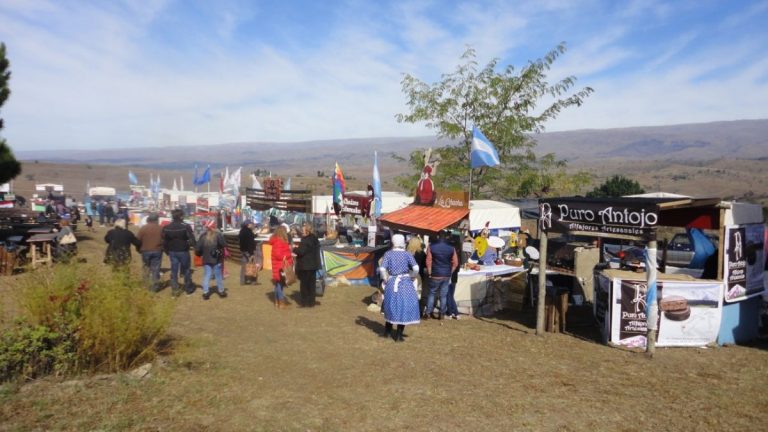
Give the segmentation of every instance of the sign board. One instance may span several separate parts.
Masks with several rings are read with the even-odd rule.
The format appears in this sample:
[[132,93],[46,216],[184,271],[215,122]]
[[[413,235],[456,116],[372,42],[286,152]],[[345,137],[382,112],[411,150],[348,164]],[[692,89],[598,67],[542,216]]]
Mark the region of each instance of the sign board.
[[449,208],[462,208],[469,209],[469,196],[467,191],[438,191],[437,196],[432,207]]
[[350,195],[344,194],[342,197],[342,203],[340,211],[340,215],[348,215],[361,216],[366,218],[370,217],[370,212],[372,197],[357,195]]
[[737,302],[764,293],[764,281],[765,251],[764,246],[765,226],[761,224],[748,224],[736,226],[726,226],[725,233],[725,254],[724,273],[725,291],[724,296],[726,302]]
[[[263,211],[275,208],[280,210],[307,213],[311,213],[312,207],[312,195],[310,190],[283,190],[276,192],[273,184],[273,189],[269,190],[265,189],[250,188],[246,188],[245,199],[247,204],[251,209]],[[269,179],[264,179],[265,185]]]
[[659,222],[659,210],[657,204],[647,201],[618,199],[608,200],[570,199],[554,199],[541,200],[539,206],[540,213],[539,220],[540,229],[545,232],[564,232],[602,237],[618,236],[640,238],[648,238],[653,235],[653,231]]

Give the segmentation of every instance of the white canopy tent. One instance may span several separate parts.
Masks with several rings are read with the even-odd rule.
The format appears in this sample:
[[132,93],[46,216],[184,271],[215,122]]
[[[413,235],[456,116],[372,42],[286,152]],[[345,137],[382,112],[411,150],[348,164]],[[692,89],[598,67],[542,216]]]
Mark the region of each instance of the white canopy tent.
[[519,228],[521,225],[520,209],[514,205],[498,201],[488,200],[471,200],[469,213],[470,225],[469,229],[474,232],[483,229],[488,222],[488,229],[510,229]]

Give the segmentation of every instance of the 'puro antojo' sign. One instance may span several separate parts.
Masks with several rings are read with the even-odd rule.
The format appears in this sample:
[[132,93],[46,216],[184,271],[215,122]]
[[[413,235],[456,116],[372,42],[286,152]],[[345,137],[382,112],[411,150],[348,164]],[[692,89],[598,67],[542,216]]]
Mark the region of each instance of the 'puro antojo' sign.
[[568,232],[605,237],[614,236],[649,237],[659,222],[659,210],[656,202],[634,199],[626,199],[618,198],[607,200],[601,200],[578,198],[557,199],[557,198],[539,200],[539,225],[541,230],[545,232]]

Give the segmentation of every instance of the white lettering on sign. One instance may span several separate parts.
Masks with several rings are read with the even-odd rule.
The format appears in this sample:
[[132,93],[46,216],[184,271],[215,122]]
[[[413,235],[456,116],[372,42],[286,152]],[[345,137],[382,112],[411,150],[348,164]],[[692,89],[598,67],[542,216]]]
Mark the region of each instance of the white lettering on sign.
[[584,221],[591,222],[595,220],[595,215],[591,210],[585,209],[569,209],[568,204],[559,204],[558,208],[560,212],[560,221],[568,220],[577,221]]

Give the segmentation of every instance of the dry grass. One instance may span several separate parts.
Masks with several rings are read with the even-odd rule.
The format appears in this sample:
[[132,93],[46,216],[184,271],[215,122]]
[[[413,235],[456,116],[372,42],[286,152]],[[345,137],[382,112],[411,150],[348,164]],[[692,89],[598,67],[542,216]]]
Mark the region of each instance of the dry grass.
[[[489,319],[463,319],[459,321],[430,321],[406,328],[407,342],[400,344],[377,337],[383,322],[379,314],[365,311],[365,300],[372,292],[370,288],[342,287],[329,289],[316,309],[274,310],[266,271],[261,275],[262,285],[239,287],[236,263],[227,263],[232,274],[225,282],[231,296],[202,301],[199,289],[194,296],[178,298],[168,352],[145,379],[131,379],[127,374],[87,377],[66,381],[44,379],[17,387],[6,385],[0,393],[0,430],[171,430],[175,431],[294,430],[300,431],[339,430],[556,430],[579,431],[612,430],[755,430],[762,421],[762,411],[768,401],[768,353],[766,345],[701,349],[660,349],[654,358],[601,345],[593,340],[594,330],[586,317],[575,314],[569,321],[574,334],[534,336],[531,312],[503,314]],[[79,246],[89,261],[101,258],[103,230]],[[8,294],[24,275],[1,279],[3,301],[8,303]],[[200,272],[195,272],[195,282],[200,283]],[[171,296],[167,288],[159,296]]]

